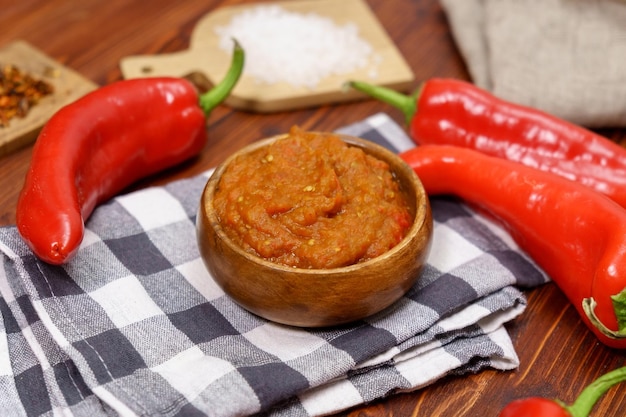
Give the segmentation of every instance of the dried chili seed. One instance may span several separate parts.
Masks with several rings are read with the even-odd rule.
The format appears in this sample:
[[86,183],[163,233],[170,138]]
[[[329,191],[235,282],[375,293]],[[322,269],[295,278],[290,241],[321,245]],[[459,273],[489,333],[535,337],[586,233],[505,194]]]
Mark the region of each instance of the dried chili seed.
[[22,71],[14,65],[5,65],[0,73],[0,127],[4,127],[8,126],[11,119],[15,117],[24,118],[32,107],[39,103],[40,99],[45,96],[53,93],[54,89],[52,85],[45,81],[36,79],[28,73]]

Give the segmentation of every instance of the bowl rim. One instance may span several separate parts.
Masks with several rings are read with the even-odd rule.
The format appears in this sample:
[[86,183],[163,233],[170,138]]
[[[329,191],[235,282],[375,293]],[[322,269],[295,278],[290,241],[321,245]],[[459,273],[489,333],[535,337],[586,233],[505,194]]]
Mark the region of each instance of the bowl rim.
[[222,174],[230,163],[238,156],[252,152],[267,146],[273,142],[289,136],[288,132],[261,139],[247,145],[234,152],[215,168],[205,186],[200,200],[201,208],[208,203],[211,210],[206,209],[202,210],[207,214],[208,226],[214,228],[214,232],[238,254],[264,267],[279,271],[310,276],[349,273],[382,261],[401,251],[417,237],[428,218],[427,208],[430,204],[420,204],[420,196],[425,199],[429,198],[420,179],[410,166],[394,152],[370,140],[341,133],[313,131],[307,131],[307,133],[337,136],[350,146],[356,146],[368,153],[370,148],[383,155],[386,163],[391,159],[396,160],[402,172],[393,171],[395,177],[404,173],[415,191],[416,197],[416,204],[414,217],[411,226],[402,240],[392,248],[377,257],[345,266],[330,268],[307,268],[293,267],[268,260],[262,257],[246,251],[226,234],[213,207],[213,197]]

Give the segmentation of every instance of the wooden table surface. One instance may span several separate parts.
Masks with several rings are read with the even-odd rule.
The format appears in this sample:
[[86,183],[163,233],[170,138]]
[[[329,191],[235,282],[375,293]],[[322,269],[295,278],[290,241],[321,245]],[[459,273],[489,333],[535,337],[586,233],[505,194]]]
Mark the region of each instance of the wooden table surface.
[[[341,413],[346,416],[496,416],[503,405],[516,398],[530,396],[557,397],[570,403],[584,387],[601,374],[626,364],[624,352],[612,350],[600,345],[579,319],[574,309],[552,283],[527,293],[529,306],[523,315],[507,326],[520,357],[521,365],[517,371],[503,372],[487,370],[474,375],[447,377],[428,387],[413,393],[399,394]],[[179,51],[188,47],[190,35],[198,19],[215,8],[245,2],[240,0],[150,0],[25,0],[15,1],[3,0],[0,9],[0,46],[18,39],[26,40],[53,58],[100,85],[120,79],[119,60],[125,56]],[[290,126],[297,124],[306,129],[332,130],[385,110],[399,123],[403,123],[402,116],[385,105],[369,100],[359,102],[264,115],[237,111],[222,105],[213,112],[209,120],[210,142],[199,158],[134,186],[161,184],[179,178],[191,176],[217,164],[236,149],[259,138],[287,131]],[[436,76],[468,79],[467,71],[452,38],[446,17],[436,0],[368,0],[369,4],[415,73],[417,82]],[[14,224],[16,202],[31,155],[31,148],[27,147],[0,159],[0,225]],[[595,416],[626,416],[626,384],[611,389],[594,410]],[[613,129],[600,132],[619,142],[626,140],[626,130]]]

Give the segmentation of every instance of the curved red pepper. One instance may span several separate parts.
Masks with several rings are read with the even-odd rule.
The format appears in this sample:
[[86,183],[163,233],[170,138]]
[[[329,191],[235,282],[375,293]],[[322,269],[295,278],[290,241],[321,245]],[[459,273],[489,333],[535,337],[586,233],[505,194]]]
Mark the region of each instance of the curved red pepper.
[[555,401],[539,397],[528,398],[514,401],[507,405],[501,412],[498,417],[573,417],[571,413],[564,408],[561,404]]
[[555,175],[503,159],[488,156],[476,151],[460,147],[440,145],[424,145],[402,153],[401,157],[415,170],[429,194],[450,194],[458,196],[496,219],[507,229],[518,243],[544,270],[566,295],[588,326],[602,342],[611,347],[626,348],[626,311],[623,307],[626,295],[626,211],[607,197],[580,184]]
[[452,145],[474,149],[486,154],[514,161],[577,181],[607,195],[626,208],[626,149],[606,138],[591,131],[538,110],[504,101],[470,83],[453,79],[432,79],[425,82],[414,96],[407,96],[392,90],[357,81],[349,83],[351,87],[392,105],[404,112],[412,139],[419,144]]
[[508,404],[500,413],[498,417],[587,417],[597,402],[606,392],[610,388],[620,382],[626,380],[626,367],[622,367],[602,375],[584,389],[572,405],[567,405],[558,400],[551,400],[539,397],[534,397],[516,400]]
[[243,69],[244,51],[236,44],[230,69],[223,81],[200,98],[193,84],[183,78],[148,78],[119,81],[95,90],[56,112],[42,129],[34,147],[31,163],[18,200],[16,215],[17,228],[23,239],[39,258],[51,264],[61,264],[73,257],[83,238],[85,221],[99,203],[106,200],[137,180],[177,164],[199,153],[207,141],[206,118],[210,111],[226,98],[237,82]]

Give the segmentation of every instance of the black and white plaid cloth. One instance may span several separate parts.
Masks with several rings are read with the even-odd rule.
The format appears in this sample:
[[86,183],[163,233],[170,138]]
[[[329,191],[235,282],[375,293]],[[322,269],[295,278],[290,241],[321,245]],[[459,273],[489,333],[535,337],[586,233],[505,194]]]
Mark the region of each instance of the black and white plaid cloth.
[[[526,300],[517,287],[532,287],[548,281],[546,277],[517,247],[503,230],[452,199],[431,199],[435,225],[433,248],[421,280],[405,297],[384,312],[352,325],[314,330],[291,327],[268,322],[240,308],[215,284],[199,257],[195,237],[195,217],[201,193],[210,172],[200,176],[120,196],[97,208],[89,220],[82,247],[72,262],[60,268],[37,261],[18,236],[15,226],[0,228],[0,314],[0,416],[228,416],[258,414],[277,416],[317,416],[335,412],[400,391],[416,390],[450,374],[464,374],[488,367],[507,371],[518,366],[518,358],[503,324],[521,314]],[[401,150],[413,146],[401,128],[384,114],[378,114],[340,130]]]

